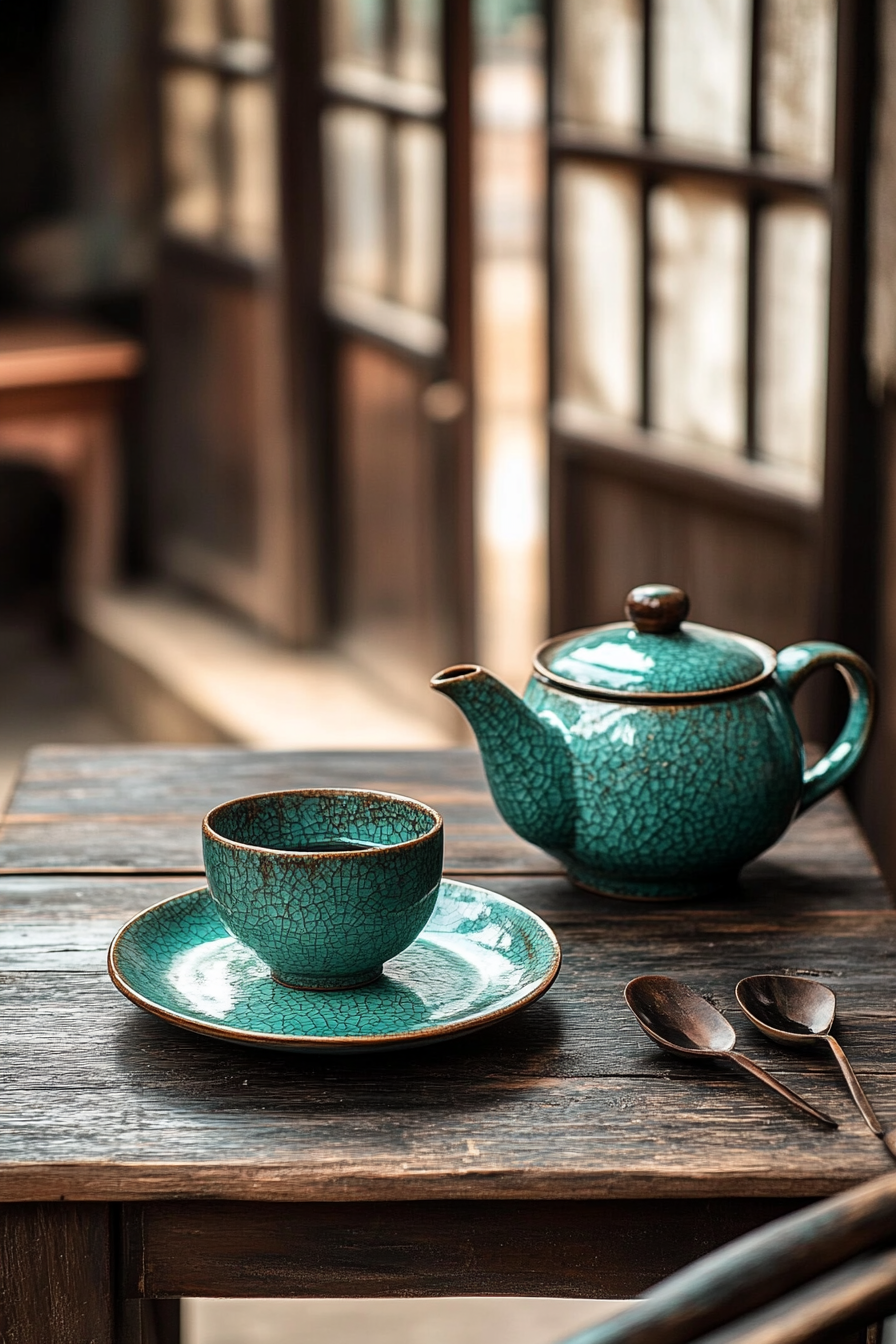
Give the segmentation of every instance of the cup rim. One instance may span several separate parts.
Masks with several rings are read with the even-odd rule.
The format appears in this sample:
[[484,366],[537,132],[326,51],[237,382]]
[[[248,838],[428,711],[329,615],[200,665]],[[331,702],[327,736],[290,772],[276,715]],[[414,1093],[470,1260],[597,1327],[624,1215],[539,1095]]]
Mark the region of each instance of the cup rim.
[[[395,853],[407,850],[439,834],[445,826],[441,815],[427,804],[404,795],[372,789],[350,788],[310,787],[293,789],[268,790],[248,795],[241,795],[214,805],[206,814],[202,822],[202,833],[221,845],[245,852],[308,859],[317,862],[332,859],[359,858],[362,854]],[[427,832],[410,840],[382,846],[364,852],[356,849],[315,852],[267,847],[229,839],[216,831],[210,819],[219,810],[234,804],[285,795],[318,796],[351,796],[369,797],[407,804],[433,818],[433,824]]]

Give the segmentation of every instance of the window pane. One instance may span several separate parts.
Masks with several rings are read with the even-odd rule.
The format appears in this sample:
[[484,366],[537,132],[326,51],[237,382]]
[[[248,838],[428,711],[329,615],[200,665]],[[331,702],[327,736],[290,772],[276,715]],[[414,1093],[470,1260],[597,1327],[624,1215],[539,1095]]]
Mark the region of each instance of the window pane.
[[329,283],[354,287],[382,295],[387,283],[386,161],[387,127],[385,118],[372,111],[336,107],[323,115],[324,182],[326,199],[327,275]]
[[650,202],[651,256],[651,404],[653,425],[669,432],[737,453],[743,447],[745,415],[745,333],[747,222],[741,202],[697,187],[682,185],[657,188]]
[[398,255],[396,259],[396,300],[406,306],[435,315],[440,312],[442,293],[443,220],[444,210],[444,154],[442,133],[430,126],[408,123],[400,126],[396,132],[395,149],[398,180]]
[[655,0],[653,44],[654,70],[653,93],[653,118],[656,132],[700,145],[727,151],[746,151],[749,145],[750,7],[748,0]]
[[221,221],[221,197],[216,142],[220,102],[219,86],[214,76],[200,71],[178,70],[166,76],[163,88],[163,144],[167,184],[166,223],[173,230],[207,238],[217,235]]
[[328,62],[346,64],[384,72],[387,62],[384,0],[327,0],[323,7],[323,16],[325,27],[325,46]]
[[823,465],[830,236],[829,220],[824,213],[810,206],[788,205],[769,208],[761,217],[759,232],[757,359],[757,434],[761,458],[778,464],[796,467],[820,477]]
[[640,219],[638,190],[634,181],[623,172],[567,165],[558,174],[557,229],[559,297],[559,379],[561,396],[586,403],[594,410],[633,422],[638,418],[639,406]]
[[206,51],[217,45],[220,35],[218,12],[218,0],[166,0],[163,25],[165,41],[172,46],[195,51]]
[[396,22],[395,74],[405,80],[438,88],[442,85],[440,43],[441,33],[439,0],[398,0]]
[[763,51],[761,93],[761,131],[764,148],[784,156],[828,169],[832,161],[834,112],[836,0],[766,0],[763,23]]
[[561,118],[591,126],[621,131],[636,131],[641,124],[642,82],[642,0],[564,0],[558,16],[557,112]]
[[259,257],[271,257],[275,251],[277,200],[276,133],[273,90],[267,82],[240,80],[230,85],[225,101],[225,118],[229,171],[226,231],[230,243],[237,249]]

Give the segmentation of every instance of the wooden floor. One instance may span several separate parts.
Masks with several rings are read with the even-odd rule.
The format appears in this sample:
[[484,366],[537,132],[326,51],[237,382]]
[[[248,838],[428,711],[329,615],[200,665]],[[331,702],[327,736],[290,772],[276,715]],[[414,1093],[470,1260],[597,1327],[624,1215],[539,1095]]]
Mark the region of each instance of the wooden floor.
[[365,1344],[496,1344],[553,1344],[617,1311],[623,1305],[610,1302],[520,1298],[443,1299],[388,1299],[276,1301],[195,1299],[183,1304],[183,1344],[355,1344],[362,1338]]
[[289,649],[256,632],[239,619],[174,590],[159,585],[93,592],[80,598],[78,610],[82,663],[99,699],[116,713],[136,741],[229,743],[258,748],[306,748],[437,747],[455,744],[464,728],[460,714],[422,685],[421,701],[426,713],[404,703],[382,680],[368,675],[342,654],[331,650]]

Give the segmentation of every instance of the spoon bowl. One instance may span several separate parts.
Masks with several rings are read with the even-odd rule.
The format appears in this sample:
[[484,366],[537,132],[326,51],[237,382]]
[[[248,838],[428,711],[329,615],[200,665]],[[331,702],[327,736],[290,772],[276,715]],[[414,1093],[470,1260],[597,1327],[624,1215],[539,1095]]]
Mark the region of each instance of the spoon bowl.
[[738,983],[735,993],[739,1006],[752,1023],[768,1037],[785,1044],[802,1045],[809,1041],[825,1042],[833,1053],[856,1105],[869,1129],[884,1142],[891,1154],[896,1158],[896,1132],[885,1133],[870,1103],[841,1046],[831,1033],[836,1007],[836,997],[828,987],[813,979],[781,974],[767,974],[748,977]]
[[747,1071],[803,1111],[830,1127],[837,1128],[837,1122],[812,1106],[746,1056],[735,1050],[736,1036],[734,1028],[723,1015],[706,1000],[682,982],[666,976],[648,975],[638,977],[629,982],[624,991],[626,1002],[646,1034],[664,1049],[685,1057],[725,1058]]
[[722,1055],[732,1050],[736,1042],[735,1030],[724,1016],[705,999],[685,984],[669,977],[644,975],[633,980],[625,988],[626,1002],[646,1033],[659,1044],[673,1052],[685,1055]]
[[741,980],[735,991],[739,1005],[747,1017],[761,1030],[772,1038],[784,1041],[797,1040],[803,1041],[808,1037],[821,1038],[829,1032],[833,1024],[836,1006],[836,996],[827,986],[804,977],[781,975],[756,975]]

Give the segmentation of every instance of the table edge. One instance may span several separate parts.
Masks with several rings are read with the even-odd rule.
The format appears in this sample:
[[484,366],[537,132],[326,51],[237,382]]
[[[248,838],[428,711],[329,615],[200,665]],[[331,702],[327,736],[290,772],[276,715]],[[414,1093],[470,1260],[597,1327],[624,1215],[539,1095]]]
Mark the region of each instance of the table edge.
[[648,1199],[817,1198],[838,1192],[893,1170],[883,1151],[861,1171],[829,1171],[808,1176],[779,1170],[764,1172],[748,1168],[737,1171],[698,1172],[683,1169],[660,1172],[649,1168],[623,1173],[584,1173],[544,1169],[536,1173],[495,1171],[411,1173],[397,1177],[358,1172],[322,1175],[281,1164],[253,1164],[251,1171],[235,1164],[67,1162],[0,1163],[0,1203],[58,1201],[109,1202],[228,1200],[260,1202],[356,1203],[449,1200],[495,1201],[529,1199],[542,1202]]

